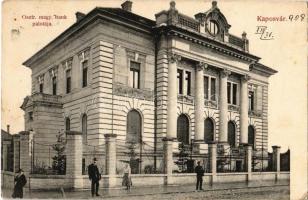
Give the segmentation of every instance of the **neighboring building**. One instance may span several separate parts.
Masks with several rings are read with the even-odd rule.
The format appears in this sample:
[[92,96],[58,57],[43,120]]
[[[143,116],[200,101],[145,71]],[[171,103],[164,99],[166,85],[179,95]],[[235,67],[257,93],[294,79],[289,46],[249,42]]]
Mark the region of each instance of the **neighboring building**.
[[11,126],[7,125],[7,129],[6,131],[2,129],[1,130],[1,170],[9,171],[13,171],[14,165],[14,146],[13,135],[10,134],[10,127]]
[[[122,4],[122,8],[95,8],[87,14],[76,13],[77,20],[74,24],[25,62],[23,64],[32,70],[32,95],[25,98],[22,108],[25,112],[25,131],[33,130],[35,155],[43,159],[48,152],[46,146],[37,144],[53,144],[59,132],[70,130],[83,132],[83,170],[90,163],[93,155],[103,162],[105,154],[103,146],[105,145],[104,134],[117,134],[117,170],[122,169],[122,163],[132,156],[138,163],[132,168],[135,173],[143,173],[146,167],[156,166],[157,170],[161,168],[163,145],[162,138],[175,139],[171,150],[175,161],[180,151],[177,144],[181,143],[192,148],[191,156],[196,159],[207,159],[208,143],[218,142],[220,150],[224,149],[222,154],[241,152],[241,144],[252,144],[254,151],[255,168],[267,167],[268,127],[268,80],[276,71],[259,63],[260,58],[249,52],[249,43],[245,31],[240,38],[231,34],[229,30],[231,26],[214,1],[209,11],[197,13],[194,17],[183,15],[175,6],[175,2],[171,2],[169,10],[158,12],[154,21],[132,13],[132,2],[127,1]],[[229,165],[237,171],[243,166],[243,158],[239,153]],[[130,147],[130,143],[136,143],[135,149]]]

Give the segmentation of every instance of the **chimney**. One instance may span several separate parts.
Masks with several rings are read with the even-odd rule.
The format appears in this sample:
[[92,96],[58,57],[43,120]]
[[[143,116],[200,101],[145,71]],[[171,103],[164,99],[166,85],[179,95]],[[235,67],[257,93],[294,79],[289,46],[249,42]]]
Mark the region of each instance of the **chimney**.
[[76,22],[80,21],[85,15],[86,14],[79,12],[77,12],[75,13],[76,17]]
[[10,133],[10,125],[7,125],[7,133]]
[[132,10],[132,2],[128,0],[126,1],[125,2],[121,4],[122,9],[126,11],[131,12]]

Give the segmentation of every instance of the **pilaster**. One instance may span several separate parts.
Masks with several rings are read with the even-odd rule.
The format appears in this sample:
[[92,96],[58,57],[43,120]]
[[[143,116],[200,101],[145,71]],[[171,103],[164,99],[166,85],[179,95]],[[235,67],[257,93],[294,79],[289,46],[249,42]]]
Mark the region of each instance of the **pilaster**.
[[243,144],[247,144],[248,142],[248,83],[247,83],[250,77],[247,75],[246,75],[241,78],[241,93],[240,112],[240,143]]

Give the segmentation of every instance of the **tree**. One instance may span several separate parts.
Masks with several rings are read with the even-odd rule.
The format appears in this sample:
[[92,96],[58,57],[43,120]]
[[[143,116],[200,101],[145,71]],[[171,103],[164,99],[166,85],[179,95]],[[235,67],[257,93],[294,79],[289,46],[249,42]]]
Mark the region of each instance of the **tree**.
[[61,174],[61,175],[65,174],[66,170],[66,157],[64,153],[66,145],[66,142],[64,133],[60,133],[60,131],[58,135],[56,135],[57,139],[57,143],[53,145],[52,146],[53,150],[56,151],[56,155],[51,159],[53,159],[52,168],[53,170],[57,172],[57,174]]

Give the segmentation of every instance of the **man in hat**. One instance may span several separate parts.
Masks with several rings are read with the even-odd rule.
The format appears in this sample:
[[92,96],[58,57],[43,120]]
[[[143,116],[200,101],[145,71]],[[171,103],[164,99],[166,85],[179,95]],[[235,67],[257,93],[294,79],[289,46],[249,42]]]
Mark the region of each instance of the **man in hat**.
[[197,176],[196,190],[203,190],[202,187],[203,178],[204,174],[204,170],[202,166],[200,164],[200,160],[199,162],[198,160],[197,165],[195,169],[195,172]]
[[22,169],[18,169],[20,170],[16,173],[18,173],[14,180],[15,184],[14,186],[14,190],[12,196],[12,198],[23,198],[23,188],[26,184],[27,182],[26,178]]
[[101,174],[99,172],[97,165],[97,159],[95,158],[93,158],[93,163],[88,166],[88,172],[89,178],[91,181],[91,193],[93,198],[94,194],[97,196],[101,196],[98,193],[99,185],[99,181],[101,178]]

